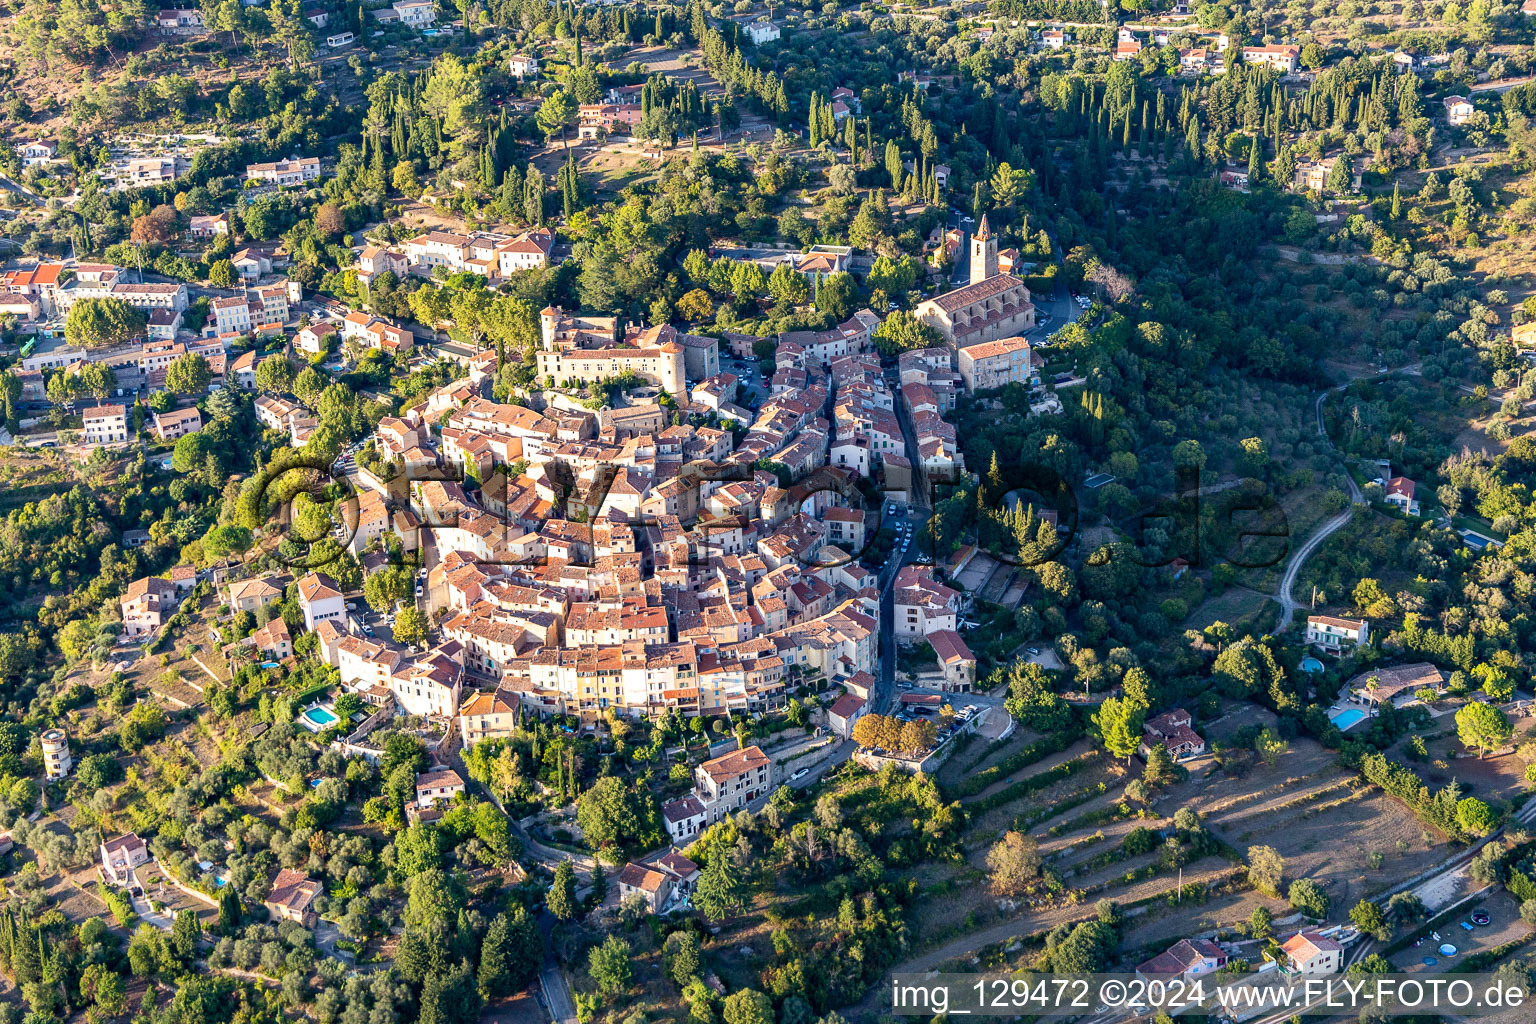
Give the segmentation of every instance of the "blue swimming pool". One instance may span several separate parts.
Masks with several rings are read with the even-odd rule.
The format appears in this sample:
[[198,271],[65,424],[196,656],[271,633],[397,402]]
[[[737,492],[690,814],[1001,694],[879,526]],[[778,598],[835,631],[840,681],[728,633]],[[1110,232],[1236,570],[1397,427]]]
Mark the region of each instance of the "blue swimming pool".
[[1323,671],[1324,667],[1323,663],[1316,658],[1310,656],[1303,659],[1300,663],[1300,669],[1305,672],[1310,673],[1314,673]]
[[339,717],[332,711],[324,707],[317,707],[306,710],[300,717],[301,722],[312,731],[318,732],[335,724],[339,721]]
[[1331,722],[1342,731],[1346,731],[1367,717],[1365,711],[1357,708],[1347,708],[1330,717]]

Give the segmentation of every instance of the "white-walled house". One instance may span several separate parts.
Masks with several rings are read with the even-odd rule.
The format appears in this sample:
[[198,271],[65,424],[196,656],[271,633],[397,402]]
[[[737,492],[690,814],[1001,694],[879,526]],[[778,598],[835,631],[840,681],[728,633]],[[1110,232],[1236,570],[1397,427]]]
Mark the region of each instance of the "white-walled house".
[[316,572],[311,572],[297,582],[299,606],[304,617],[306,629],[313,630],[318,623],[325,621],[342,622],[346,616],[345,600],[338,586],[329,576]]
[[1335,652],[1344,649],[1345,645],[1359,646],[1369,642],[1369,620],[1343,618],[1325,615],[1314,615],[1307,618],[1305,638],[1307,643]]

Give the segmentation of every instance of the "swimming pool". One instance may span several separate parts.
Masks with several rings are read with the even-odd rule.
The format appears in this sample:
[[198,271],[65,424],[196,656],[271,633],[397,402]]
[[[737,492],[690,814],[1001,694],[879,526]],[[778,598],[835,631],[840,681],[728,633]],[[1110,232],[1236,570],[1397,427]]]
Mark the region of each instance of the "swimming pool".
[[312,731],[318,732],[335,724],[339,721],[339,717],[326,707],[315,707],[307,710],[300,716],[301,722]]
[[1323,663],[1319,660],[1313,657],[1306,657],[1300,663],[1300,668],[1303,672],[1314,673],[1323,671],[1324,667]]
[[1356,708],[1347,708],[1330,717],[1331,722],[1342,731],[1346,731],[1358,723],[1366,717],[1366,711]]

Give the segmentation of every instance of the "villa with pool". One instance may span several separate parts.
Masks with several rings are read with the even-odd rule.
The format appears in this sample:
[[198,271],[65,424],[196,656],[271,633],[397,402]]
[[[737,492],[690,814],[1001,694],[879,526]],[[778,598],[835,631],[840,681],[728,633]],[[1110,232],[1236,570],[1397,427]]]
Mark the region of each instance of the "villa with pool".
[[1357,675],[1346,686],[1346,695],[1328,713],[1331,722],[1342,731],[1346,731],[1368,718],[1375,715],[1382,704],[1387,703],[1398,709],[1420,700],[1419,693],[1427,689],[1439,694],[1444,692],[1444,675],[1438,668],[1428,663],[1414,663],[1385,669],[1373,669]]

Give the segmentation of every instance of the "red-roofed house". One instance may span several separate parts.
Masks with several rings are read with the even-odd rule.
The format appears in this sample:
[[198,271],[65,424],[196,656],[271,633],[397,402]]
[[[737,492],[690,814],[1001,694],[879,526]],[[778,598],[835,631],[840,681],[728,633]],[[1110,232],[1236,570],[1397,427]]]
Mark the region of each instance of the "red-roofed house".
[[1204,939],[1181,939],[1167,950],[1136,966],[1135,974],[1149,978],[1188,978],[1210,973],[1220,969],[1226,965],[1229,956],[1215,943]]
[[851,738],[852,731],[858,720],[864,716],[868,709],[867,699],[846,692],[827,709],[828,726],[830,730],[845,740]]
[[1388,480],[1385,486],[1384,500],[1398,508],[1406,514],[1417,517],[1420,513],[1420,506],[1414,497],[1416,486],[1414,481],[1405,477],[1399,476]]
[[753,745],[707,761],[695,769],[695,792],[703,806],[711,824],[749,806],[750,802],[768,792],[772,779],[773,761],[757,746]]
[[419,773],[416,777],[416,797],[418,808],[427,809],[439,802],[452,802],[457,796],[465,792],[465,783],[456,771],[450,768],[436,768],[424,773]]
[[619,896],[621,903],[638,894],[651,914],[658,913],[666,903],[672,889],[672,880],[664,873],[646,865],[630,861],[620,872],[617,879]]
[[975,682],[977,661],[959,633],[952,630],[938,630],[927,635],[926,639],[933,648],[944,675],[943,689],[953,692],[970,692]]
[[130,885],[133,880],[133,869],[150,861],[147,843],[135,833],[128,833],[103,843],[100,848],[103,875],[111,882],[120,886]]
[[1204,754],[1206,747],[1204,739],[1191,728],[1192,718],[1186,710],[1176,708],[1150,719],[1143,724],[1144,736],[1138,751],[1144,757],[1148,756],[1154,746],[1160,743],[1165,746],[1175,761]]
[[279,871],[264,904],[274,919],[296,921],[307,928],[314,928],[318,921],[318,916],[312,908],[314,901],[322,892],[321,884],[294,870],[285,868]]
[[1337,972],[1341,965],[1342,957],[1342,947],[1340,943],[1313,930],[1299,932],[1284,943],[1281,948],[1287,958],[1289,972],[1301,974],[1328,974]]

